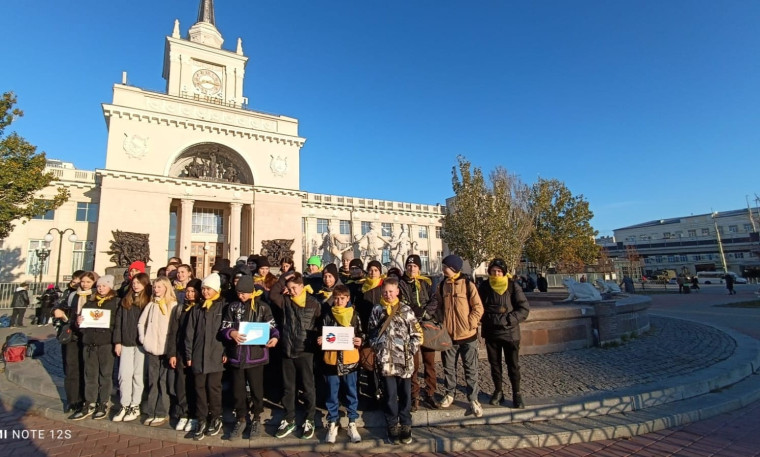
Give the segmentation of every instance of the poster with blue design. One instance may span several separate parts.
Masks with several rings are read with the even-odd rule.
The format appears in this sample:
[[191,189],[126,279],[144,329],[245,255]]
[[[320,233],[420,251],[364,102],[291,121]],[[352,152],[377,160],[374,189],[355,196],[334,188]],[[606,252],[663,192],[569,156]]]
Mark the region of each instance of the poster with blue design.
[[270,340],[270,324],[266,322],[250,322],[240,321],[238,330],[239,334],[246,336],[246,341],[240,344],[245,345],[264,345]]
[[324,326],[322,333],[322,350],[349,350],[354,349],[353,339],[354,339],[354,327],[330,326]]

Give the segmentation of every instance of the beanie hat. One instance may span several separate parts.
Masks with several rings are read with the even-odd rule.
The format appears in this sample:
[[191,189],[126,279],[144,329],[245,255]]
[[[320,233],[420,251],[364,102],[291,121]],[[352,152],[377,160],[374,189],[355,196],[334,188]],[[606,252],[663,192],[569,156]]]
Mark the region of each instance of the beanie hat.
[[267,257],[263,256],[262,256],[258,259],[257,264],[257,269],[263,267],[271,267],[271,265]]
[[358,268],[363,270],[363,264],[361,260],[362,259],[354,258],[356,259],[352,259],[349,264],[349,268]]
[[114,288],[114,276],[112,275],[102,275],[97,281],[96,286],[99,285],[105,285],[112,289]]
[[56,287],[52,284],[49,284],[46,289],[46,290],[50,290],[55,288]]
[[186,288],[186,289],[191,288],[195,290],[196,294],[196,300],[197,300],[201,299],[202,295],[201,294],[202,282],[200,279],[194,278],[187,283]]
[[247,256],[242,256],[238,258],[235,263],[237,265],[242,265],[247,264],[248,258]]
[[322,274],[328,273],[334,277],[336,281],[339,279],[338,270],[335,264],[331,263],[330,263],[323,269]]
[[354,258],[354,254],[352,250],[347,250],[349,251],[344,251],[342,254],[342,260],[353,260]]
[[316,255],[309,257],[309,258],[307,262],[307,266],[311,265],[315,265],[319,267],[321,267],[322,263],[322,260],[320,256]]
[[252,273],[250,269],[247,265],[243,265],[241,266],[237,266],[233,269],[234,273],[234,277],[244,276],[242,275],[252,276]]
[[375,260],[373,260],[369,262],[367,266],[367,268],[368,272],[370,268],[374,266],[375,267],[382,273],[383,269],[382,270],[382,265],[379,261]]
[[212,289],[218,292],[221,291],[221,279],[219,274],[215,273],[211,273],[205,278],[202,283],[202,287],[207,287]]
[[395,276],[400,279],[403,275],[403,274],[399,268],[395,267],[391,268],[390,268],[386,274],[387,277]]
[[487,272],[490,274],[491,269],[495,267],[496,268],[500,269],[504,275],[507,275],[508,271],[506,264],[504,260],[499,258],[495,258],[497,259],[492,260],[488,266]]
[[135,261],[133,262],[132,262],[127,270],[128,272],[132,270],[132,269],[136,269],[140,271],[141,273],[145,273],[146,266],[144,262],[142,261]]
[[236,286],[236,291],[240,293],[253,293],[254,289],[253,277],[246,275],[240,277]]
[[462,258],[456,255],[451,254],[447,256],[442,260],[442,264],[448,267],[456,272],[460,272],[463,266],[463,262]]
[[408,255],[407,261],[406,259],[405,265],[414,264],[418,266],[420,268],[422,267],[420,255],[413,254],[409,256]]

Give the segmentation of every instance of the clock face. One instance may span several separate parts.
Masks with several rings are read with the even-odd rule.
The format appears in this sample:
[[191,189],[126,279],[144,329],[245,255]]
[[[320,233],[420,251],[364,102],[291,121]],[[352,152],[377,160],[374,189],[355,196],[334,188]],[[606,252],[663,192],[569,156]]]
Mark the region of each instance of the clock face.
[[194,87],[202,93],[209,95],[215,95],[221,91],[221,81],[219,76],[213,71],[206,69],[202,69],[195,72],[192,79]]

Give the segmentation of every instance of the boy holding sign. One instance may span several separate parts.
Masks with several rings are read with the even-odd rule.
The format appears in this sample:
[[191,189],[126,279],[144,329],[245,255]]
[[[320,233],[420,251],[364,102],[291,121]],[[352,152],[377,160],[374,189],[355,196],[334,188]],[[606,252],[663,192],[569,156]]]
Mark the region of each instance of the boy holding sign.
[[[263,411],[263,376],[264,366],[269,362],[269,349],[277,345],[279,334],[270,307],[264,302],[261,289],[255,290],[252,276],[242,275],[236,286],[237,295],[239,300],[231,304],[226,308],[220,332],[222,338],[226,343],[227,358],[231,371],[237,421],[227,437],[230,441],[238,439],[245,426],[248,415],[246,388],[247,379],[253,400],[253,415],[248,437],[257,437],[261,432],[260,416]],[[251,330],[260,326],[250,325],[254,323],[263,323],[264,341],[257,341]]]
[[[329,390],[329,394],[326,400],[328,427],[326,442],[335,443],[339,427],[338,423],[340,400],[339,394],[342,387],[345,393],[347,414],[349,421],[348,434],[351,442],[356,443],[361,441],[355,422],[358,417],[357,371],[359,367],[359,348],[362,342],[361,323],[358,313],[350,306],[350,290],[342,284],[334,287],[332,295],[333,300],[332,307],[323,317],[322,324],[322,336],[318,337],[317,343],[323,347],[324,372]],[[349,327],[353,329],[353,336],[350,349],[338,350],[328,350],[329,346],[333,344],[340,344],[340,339],[345,336],[343,331],[335,327]]]

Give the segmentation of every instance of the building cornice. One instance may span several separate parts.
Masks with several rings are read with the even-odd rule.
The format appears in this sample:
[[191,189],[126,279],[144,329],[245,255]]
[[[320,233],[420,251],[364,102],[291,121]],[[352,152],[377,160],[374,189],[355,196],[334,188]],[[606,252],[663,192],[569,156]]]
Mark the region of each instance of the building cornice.
[[152,183],[162,183],[173,184],[177,186],[183,186],[187,188],[200,188],[249,192],[253,190],[253,186],[249,185],[233,183],[180,178],[160,175],[145,174],[105,169],[96,169],[95,172],[99,177],[106,177],[115,178],[133,181],[140,181]]

